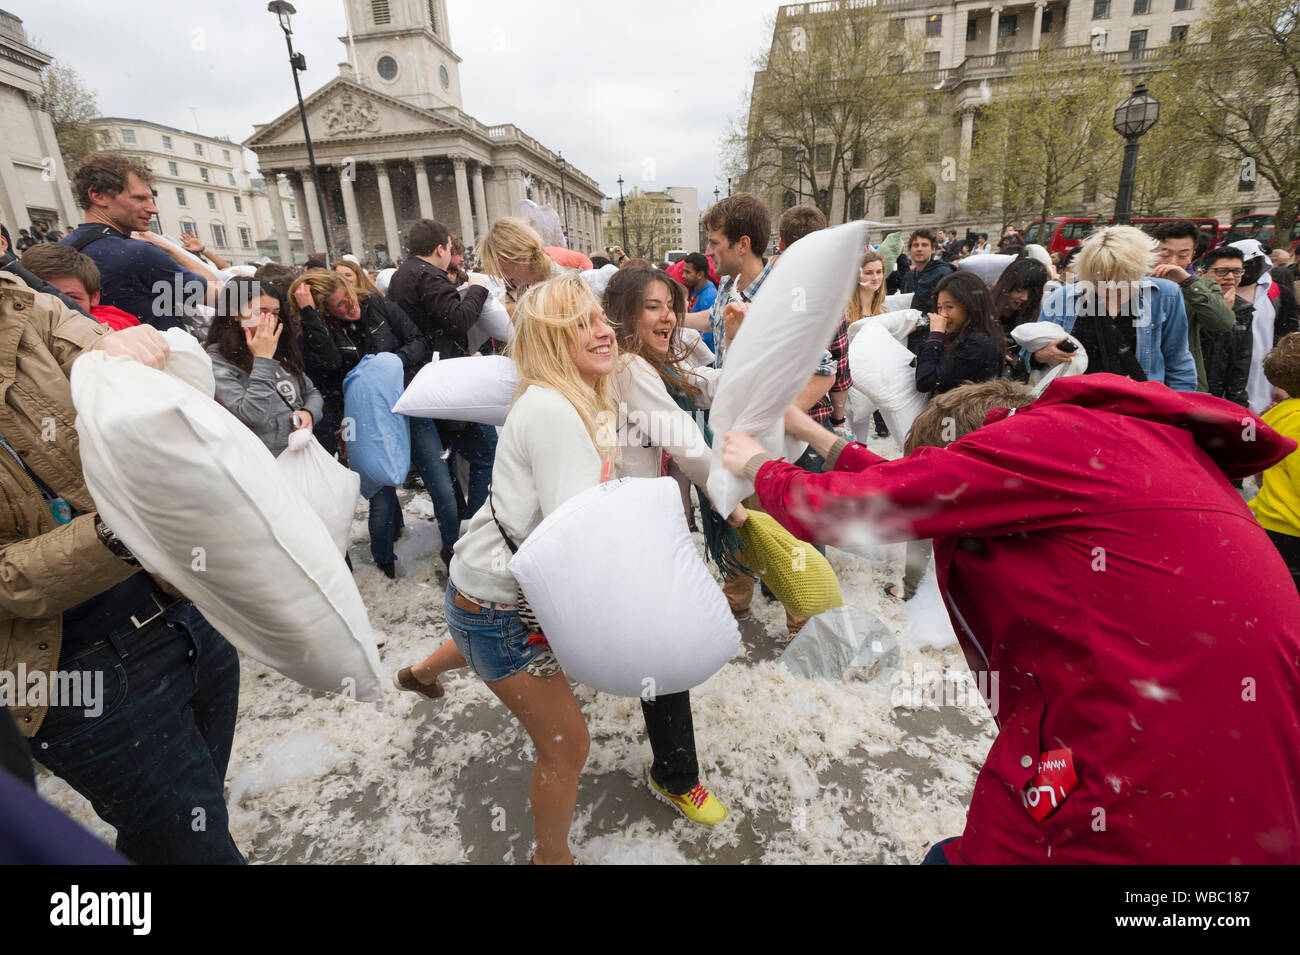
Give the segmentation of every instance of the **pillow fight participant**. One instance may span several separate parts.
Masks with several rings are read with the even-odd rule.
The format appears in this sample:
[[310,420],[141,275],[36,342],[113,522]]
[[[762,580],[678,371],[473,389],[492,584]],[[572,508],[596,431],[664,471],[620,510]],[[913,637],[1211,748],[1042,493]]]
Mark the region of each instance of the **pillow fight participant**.
[[6,227],[0,222],[0,271],[8,272],[19,279],[32,291],[49,294],[57,298],[70,309],[89,316],[89,311],[53,285],[35,275],[22,265],[13,252],[11,245],[11,238]]
[[263,289],[255,279],[234,278],[222,289],[205,345],[216,381],[216,400],[249,427],[275,456],[286,449],[291,431],[310,430],[322,416],[323,398],[304,370],[297,333],[281,321],[281,300]]
[[1011,335],[1013,330],[1023,324],[1037,322],[1045,287],[1049,277],[1048,270],[1035,259],[1025,256],[1010,263],[997,280],[990,291],[993,301],[994,313],[1002,327],[1005,339],[1004,354],[1009,376],[1016,380],[1028,383],[1030,374],[1020,348]]
[[[911,307],[927,315],[934,310],[936,289],[940,280],[956,271],[955,267],[936,254],[939,244],[938,236],[933,229],[921,228],[913,232],[908,240],[908,253],[913,266],[910,270],[900,275],[898,289],[902,293],[913,293]],[[914,332],[909,341],[909,347],[915,353],[925,334]]]
[[190,257],[181,258],[182,253],[149,229],[158,209],[153,205],[152,174],[146,166],[121,154],[93,153],[81,162],[73,178],[73,193],[80,207],[85,210],[86,221],[60,241],[94,259],[101,275],[103,304],[117,307],[160,330],[184,326],[187,306],[214,303],[221,283],[218,274]]
[[[1088,356],[1087,375],[1102,372],[1122,375],[1137,381],[1158,381],[1178,391],[1196,391],[1196,368],[1187,343],[1187,317],[1180,288],[1167,279],[1147,277],[1155,261],[1155,241],[1134,226],[1107,226],[1092,233],[1082,244],[1076,264],[1079,281],[1051,292],[1044,300],[1039,320],[1056,323],[1079,340]],[[1068,362],[1073,355],[1060,349],[1064,338],[1033,354],[1037,367]]]
[[1235,316],[1217,284],[1211,277],[1191,272],[1198,241],[1203,233],[1192,221],[1183,219],[1160,223],[1151,232],[1157,243],[1157,263],[1150,271],[1151,276],[1170,280],[1178,285],[1183,296],[1188,328],[1188,344],[1196,369],[1198,391],[1206,392],[1208,388],[1202,348],[1202,333],[1219,334],[1229,332],[1235,324]]
[[1242,251],[1232,246],[1223,246],[1208,251],[1202,261],[1207,277],[1216,283],[1220,295],[1233,312],[1235,324],[1226,332],[1214,333],[1203,327],[1200,332],[1206,392],[1245,407],[1249,405],[1247,389],[1253,347],[1252,330],[1254,307],[1252,300],[1235,294],[1244,271]]
[[1282,336],[1297,329],[1295,299],[1284,293],[1281,285],[1273,281],[1270,271],[1271,263],[1258,240],[1246,239],[1229,244],[1243,253],[1244,272],[1236,292],[1237,296],[1253,303],[1252,336],[1252,352],[1247,391],[1250,409],[1258,415],[1272,403],[1272,389],[1263,373],[1262,363],[1265,356]]
[[[46,684],[85,687],[81,700],[32,696],[8,703],[35,759],[89,800],[99,816],[117,830],[117,850],[138,864],[239,863],[243,860],[230,835],[223,789],[237,712],[239,668],[236,652],[190,603],[163,592],[98,515],[82,476],[68,375],[74,360],[86,350],[99,350],[161,368],[169,350],[164,338],[150,326],[112,332],[47,295],[32,292],[12,274],[0,271],[0,359],[9,370],[0,409],[0,480],[6,501],[0,555],[6,569],[0,580],[0,657],[5,667],[48,674]],[[202,809],[205,825],[194,829],[195,809]]]
[[560,264],[552,253],[566,250],[543,247],[541,237],[526,221],[516,218],[502,218],[495,223],[481,242],[478,253],[486,274],[504,283],[506,291],[502,304],[511,315],[517,302],[527,288],[552,277]]
[[93,260],[72,248],[56,243],[47,242],[33,245],[22,257],[23,267],[56,288],[97,321],[115,330],[140,325],[140,321],[134,316],[114,307],[100,304],[101,296],[99,271]]
[[[858,285],[847,306],[847,320],[849,325],[884,313],[886,293],[885,282],[886,258],[880,250],[867,248],[859,274]],[[888,430],[878,409],[872,415],[877,437],[888,437]]]
[[611,473],[617,448],[603,443],[613,437],[599,422],[616,414],[611,378],[616,356],[614,335],[584,280],[571,274],[533,285],[520,299],[515,313],[516,335],[509,350],[520,372],[520,384],[501,434],[491,495],[455,548],[444,611],[452,640],[424,661],[399,672],[399,679],[421,683],[426,695],[442,695],[437,674],[468,664],[530,733],[537,756],[530,792],[536,838],[535,864],[562,865],[574,862],[567,842],[582,770],[590,746],[586,724],[564,673],[559,670],[541,633],[530,633],[520,616],[518,585],[507,569],[508,557],[544,518],[571,497],[601,482]]
[[936,289],[936,311],[930,315],[929,334],[918,354],[916,368],[916,389],[922,393],[939,394],[965,383],[975,383],[1002,376],[1004,369],[1002,350],[1005,334],[994,314],[993,302],[986,284],[974,273],[958,271],[942,279]]
[[[1258,495],[1249,502],[1250,508],[1284,560],[1300,593],[1300,451],[1296,451],[1262,473]],[[1293,332],[1283,337],[1265,358],[1263,365],[1265,375],[1274,388],[1275,404],[1262,415],[1262,419],[1284,437],[1300,442],[1300,399],[1292,396],[1300,394],[1300,333]]]
[[[422,218],[411,227],[408,241],[410,254],[390,281],[389,298],[403,309],[428,340],[433,354],[443,360],[470,355],[467,332],[478,320],[489,293],[484,279],[474,278],[463,300],[447,274],[451,253],[451,234],[440,222]],[[441,560],[449,567],[454,542],[460,534],[461,523],[476,513],[487,496],[497,439],[495,427],[463,421],[413,419],[413,438],[418,430],[428,446],[427,467],[420,472],[433,503],[442,538]],[[463,495],[443,449],[460,456],[467,464],[469,485]],[[432,484],[425,472],[438,472]]]
[[335,263],[334,270],[343,276],[360,297],[381,294],[365,270],[360,265],[345,259]]
[[[834,471],[813,475],[770,457],[753,437],[736,430],[725,435],[723,461],[729,472],[754,478],[761,505],[800,538],[835,544],[864,520],[889,541],[934,536],[939,586],[972,671],[999,673],[997,736],[976,783],[963,835],[933,848],[926,861],[958,863],[1157,864],[1300,863],[1300,597],[1284,563],[1230,482],[1285,459],[1297,445],[1233,404],[1109,374],[1058,378],[1036,402],[1021,384],[998,379],[939,394],[914,422],[907,457],[890,462],[790,414],[786,427],[825,454]],[[1250,419],[1252,440],[1243,440],[1243,415]]]
[[[687,313],[709,313],[717,296],[717,287],[710,279],[710,261],[700,252],[691,252],[682,261],[682,283],[689,294]],[[704,331],[702,337],[706,345],[712,352],[714,345],[712,331]]]
[[[407,385],[429,358],[429,344],[401,308],[382,295],[374,294],[361,299],[340,274],[316,269],[307,271],[289,287],[289,297],[302,330],[306,368],[324,396],[323,423],[314,431],[319,441],[323,431],[329,438],[327,449],[334,449],[336,431],[342,421],[344,377],[367,355],[390,352],[401,357]],[[444,542],[447,534],[443,521],[453,521],[454,510],[437,511],[451,495],[450,478],[434,425],[429,419],[410,418],[412,459],[428,489],[441,488],[441,495],[430,490]],[[371,554],[376,564],[391,580],[396,578],[394,543],[404,524],[395,487],[383,487],[370,499],[369,520]]]

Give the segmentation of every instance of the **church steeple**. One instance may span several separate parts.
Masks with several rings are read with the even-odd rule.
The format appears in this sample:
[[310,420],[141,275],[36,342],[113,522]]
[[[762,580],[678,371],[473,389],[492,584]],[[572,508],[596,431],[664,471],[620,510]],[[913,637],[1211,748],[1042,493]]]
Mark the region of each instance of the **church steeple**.
[[350,35],[339,38],[345,45],[349,59],[354,62],[358,79],[364,84],[421,108],[430,109],[448,106],[463,108],[459,78],[459,58],[451,46],[445,0],[344,0]]

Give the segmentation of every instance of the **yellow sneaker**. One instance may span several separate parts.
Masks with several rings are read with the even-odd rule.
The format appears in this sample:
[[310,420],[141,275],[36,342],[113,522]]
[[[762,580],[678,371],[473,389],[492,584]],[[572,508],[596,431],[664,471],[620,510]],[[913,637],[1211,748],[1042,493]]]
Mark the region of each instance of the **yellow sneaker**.
[[650,787],[657,797],[675,808],[691,821],[702,825],[713,826],[724,820],[728,814],[727,809],[699,782],[686,794],[679,796],[670,794],[656,783],[651,775],[648,779]]

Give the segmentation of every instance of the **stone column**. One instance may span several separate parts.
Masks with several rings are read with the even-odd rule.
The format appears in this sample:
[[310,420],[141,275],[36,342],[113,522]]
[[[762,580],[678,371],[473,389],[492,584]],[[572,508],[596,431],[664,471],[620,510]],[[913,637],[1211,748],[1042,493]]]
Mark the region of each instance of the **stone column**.
[[1044,10],[1046,6],[1045,0],[1039,0],[1035,3],[1031,42],[1031,49],[1038,50],[1040,46],[1040,40]]
[[316,185],[311,176],[311,169],[299,171],[298,180],[297,195],[301,197],[300,207],[305,207],[305,213],[309,223],[312,246],[311,251],[325,253],[327,249],[324,226],[320,218],[320,206],[318,201]]
[[475,235],[471,212],[468,181],[466,173],[467,156],[452,156],[459,217],[460,238],[467,247],[473,246],[475,242]]
[[403,257],[401,242],[387,167],[385,161],[377,161],[376,166],[381,207],[389,256],[394,263],[400,262]]
[[419,213],[422,218],[433,219],[434,214],[427,168],[427,160],[423,158],[418,158],[413,161],[415,171]]
[[959,166],[957,188],[955,198],[960,209],[969,216],[970,157],[973,141],[973,132],[975,113],[974,107],[968,106],[962,109],[961,118],[961,138],[959,144]]
[[[37,108],[32,111],[37,123],[37,131],[44,156],[54,160],[56,176],[54,181],[59,207],[60,225],[70,225],[75,228],[82,220],[82,210],[76,205],[70,186],[71,171],[66,168],[58,143],[50,115],[31,94],[26,94],[28,103]],[[15,224],[19,220],[9,220]],[[56,228],[55,224],[51,224],[51,228]],[[25,218],[26,209],[22,210]]]
[[[353,176],[344,175],[344,169],[339,168],[339,178],[347,230],[351,247],[349,252],[363,262],[366,258],[358,208],[356,202]],[[351,169],[355,173],[355,165],[351,165]]]
[[490,228],[483,176],[483,169],[482,164],[476,164],[472,178],[472,185],[475,203],[477,210],[477,227],[480,238],[486,236]]
[[522,201],[525,196],[524,186],[522,179],[522,170],[517,167],[510,167],[505,170],[506,178],[508,209],[508,215],[512,217],[519,217],[522,213]]
[[287,226],[278,184],[278,174],[273,170],[266,173],[266,184],[269,202],[278,249],[280,263],[286,265],[293,265],[292,244]]
[[991,6],[990,32],[988,40],[987,53],[990,55],[997,53],[997,43],[1000,14],[1002,6]]

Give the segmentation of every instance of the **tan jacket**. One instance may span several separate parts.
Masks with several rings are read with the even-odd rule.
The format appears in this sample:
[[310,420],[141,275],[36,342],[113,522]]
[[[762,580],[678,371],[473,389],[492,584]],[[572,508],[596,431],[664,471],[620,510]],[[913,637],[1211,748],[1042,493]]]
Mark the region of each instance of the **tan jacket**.
[[[62,641],[61,613],[119,583],[136,571],[101,545],[94,527],[95,505],[85,485],[81,469],[69,379],[72,361],[107,332],[107,328],[68,308],[54,296],[34,292],[11,273],[0,271],[0,433],[25,462],[55,493],[61,495],[80,514],[67,525],[57,526],[40,490],[9,452],[0,446],[0,668],[17,680],[18,664],[48,673],[57,669]],[[36,734],[45,716],[45,706],[14,707],[11,712],[24,736]]]

